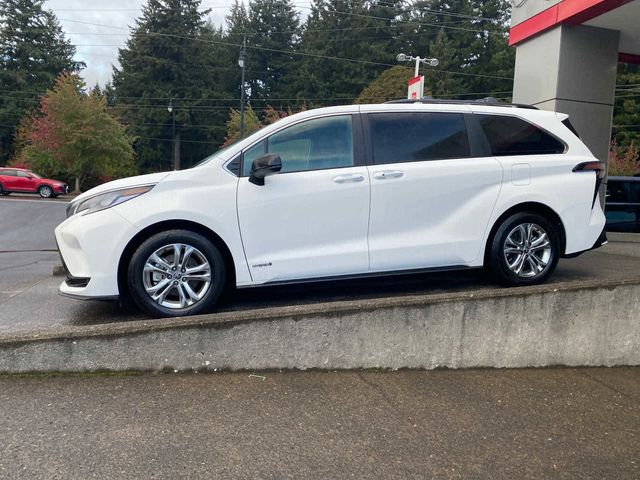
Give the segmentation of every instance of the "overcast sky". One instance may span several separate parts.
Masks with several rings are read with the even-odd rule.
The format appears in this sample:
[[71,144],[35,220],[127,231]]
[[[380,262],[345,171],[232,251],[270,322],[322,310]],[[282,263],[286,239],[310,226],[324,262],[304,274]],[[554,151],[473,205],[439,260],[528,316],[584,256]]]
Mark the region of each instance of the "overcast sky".
[[[88,86],[91,87],[97,82],[102,85],[111,79],[112,71],[112,65],[117,65],[118,48],[124,45],[136,17],[140,16],[142,7],[147,0],[46,0],[45,7],[53,11],[57,16],[67,37],[77,48],[76,60],[84,61],[87,67],[82,73]],[[210,18],[217,26],[222,24],[233,0],[203,0],[202,7],[212,9]]]

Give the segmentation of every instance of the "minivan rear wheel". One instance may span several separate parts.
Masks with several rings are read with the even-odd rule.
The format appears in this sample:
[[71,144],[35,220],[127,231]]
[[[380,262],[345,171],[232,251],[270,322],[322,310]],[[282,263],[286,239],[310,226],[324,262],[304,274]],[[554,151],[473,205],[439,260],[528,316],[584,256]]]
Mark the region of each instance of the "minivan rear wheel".
[[560,238],[557,226],[551,221],[542,215],[535,213],[520,212],[513,215],[504,220],[493,235],[487,257],[488,266],[498,281],[508,286],[522,286],[542,283],[553,273],[558,263],[560,252]]
[[191,315],[207,312],[215,305],[224,289],[226,278],[225,262],[220,252],[208,239],[197,233],[185,230],[171,230],[154,235],[141,244],[132,256],[127,272],[127,285],[132,299],[139,308],[155,317],[171,317]]

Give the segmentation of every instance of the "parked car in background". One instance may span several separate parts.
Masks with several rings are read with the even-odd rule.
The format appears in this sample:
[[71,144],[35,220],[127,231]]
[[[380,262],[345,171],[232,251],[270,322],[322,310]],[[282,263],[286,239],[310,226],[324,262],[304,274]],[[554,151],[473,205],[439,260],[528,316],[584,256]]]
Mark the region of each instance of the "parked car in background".
[[68,185],[61,181],[43,178],[35,173],[25,169],[9,167],[0,167],[0,195],[8,195],[12,193],[31,193],[38,194],[44,198],[54,198],[59,195],[68,193]]
[[60,293],[84,299],[130,296],[141,309],[154,316],[175,316],[202,313],[214,306],[225,286],[242,287],[448,269],[488,268],[499,281],[508,286],[526,286],[543,282],[552,274],[560,257],[572,257],[606,243],[605,220],[598,193],[605,169],[567,125],[568,115],[525,107],[482,102],[427,101],[341,106],[306,111],[285,118],[216,153],[192,169],[152,174],[110,182],[82,194],[68,205],[67,218],[54,232],[68,277],[60,286]]
[[608,178],[606,194],[605,214],[607,219],[607,230],[619,232],[640,232],[640,176],[631,177],[613,176]]

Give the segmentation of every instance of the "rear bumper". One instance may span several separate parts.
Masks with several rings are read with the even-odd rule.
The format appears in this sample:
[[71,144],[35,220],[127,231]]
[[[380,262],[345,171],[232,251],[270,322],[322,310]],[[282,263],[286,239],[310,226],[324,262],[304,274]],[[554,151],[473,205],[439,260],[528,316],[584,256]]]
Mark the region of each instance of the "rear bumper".
[[607,243],[608,243],[606,232],[606,226],[605,226],[597,239],[591,248],[563,256],[563,258],[574,258],[586,252],[599,248]]
[[600,235],[594,244],[591,249],[596,249],[608,243],[608,241],[606,233],[606,226],[602,231]]

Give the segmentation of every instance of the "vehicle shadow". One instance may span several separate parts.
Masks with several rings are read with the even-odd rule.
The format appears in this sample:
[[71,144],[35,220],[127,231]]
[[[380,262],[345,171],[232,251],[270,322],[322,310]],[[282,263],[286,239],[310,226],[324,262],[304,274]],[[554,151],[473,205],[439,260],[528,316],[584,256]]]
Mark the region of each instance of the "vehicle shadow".
[[[398,275],[364,279],[328,281],[242,289],[231,289],[223,295],[216,309],[211,313],[249,310],[262,308],[375,298],[389,296],[397,297],[419,294],[453,292],[471,289],[487,289],[496,287],[481,269],[455,272],[444,272],[424,274]],[[150,319],[146,315],[140,312],[130,302],[106,301],[84,301],[75,303],[69,312],[67,324],[80,326]]]

